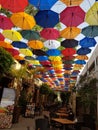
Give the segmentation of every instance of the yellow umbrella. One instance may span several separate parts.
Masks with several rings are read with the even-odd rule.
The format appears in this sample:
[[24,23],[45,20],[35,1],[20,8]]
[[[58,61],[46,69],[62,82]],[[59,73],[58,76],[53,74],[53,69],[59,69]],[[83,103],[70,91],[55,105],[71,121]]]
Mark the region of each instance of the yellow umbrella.
[[86,14],[85,19],[86,22],[90,25],[98,25],[98,2],[95,2],[91,8],[90,8]]
[[49,59],[52,61],[61,61],[63,59],[59,56],[49,56]]
[[81,64],[75,64],[74,67],[83,67],[83,65]]
[[28,46],[34,49],[42,49],[44,47],[44,43],[43,45],[42,41],[36,40],[32,40],[28,42]]
[[28,61],[34,65],[40,65],[40,62],[37,60],[30,60]]
[[20,41],[22,38],[21,34],[18,32],[14,30],[4,30],[2,33],[2,34],[4,37],[9,39],[13,41]]
[[68,6],[77,6],[82,3],[83,0],[60,0]]
[[0,41],[0,47],[7,48],[13,48],[13,46],[9,43],[2,41]]
[[51,61],[51,64],[54,65],[60,64],[58,65],[62,64],[62,61]]
[[19,52],[24,55],[27,56],[32,56],[33,54],[31,50],[27,49],[19,49]]
[[81,29],[80,29],[76,27],[68,27],[66,28],[60,32],[60,36],[67,39],[73,39],[78,35],[81,33]]
[[16,13],[13,13],[11,17],[10,18],[14,25],[23,29],[26,30],[32,29],[35,25],[36,23],[34,17],[24,12],[20,12]]
[[75,58],[79,60],[88,60],[88,56],[84,55],[77,55]]

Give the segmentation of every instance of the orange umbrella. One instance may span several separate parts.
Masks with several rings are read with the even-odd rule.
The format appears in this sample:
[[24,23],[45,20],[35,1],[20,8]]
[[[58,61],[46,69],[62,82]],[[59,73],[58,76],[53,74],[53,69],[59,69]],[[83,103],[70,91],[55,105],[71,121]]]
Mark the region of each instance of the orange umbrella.
[[88,56],[84,55],[78,55],[74,58],[81,60],[88,60]]
[[24,57],[19,55],[15,55],[14,58],[17,60],[24,60]]
[[80,29],[76,27],[68,27],[66,28],[60,32],[60,36],[67,39],[73,39],[78,35],[81,33],[81,29]]
[[83,0],[60,0],[68,6],[77,6],[82,3]]
[[0,41],[0,47],[9,48],[13,48],[13,46],[9,43],[2,41]]
[[28,46],[34,49],[42,49],[44,46],[42,42],[38,40],[32,40],[28,42]]
[[19,27],[25,30],[32,29],[35,25],[36,23],[34,17],[24,12],[21,12],[17,13],[13,13],[11,17],[11,20],[15,26]]

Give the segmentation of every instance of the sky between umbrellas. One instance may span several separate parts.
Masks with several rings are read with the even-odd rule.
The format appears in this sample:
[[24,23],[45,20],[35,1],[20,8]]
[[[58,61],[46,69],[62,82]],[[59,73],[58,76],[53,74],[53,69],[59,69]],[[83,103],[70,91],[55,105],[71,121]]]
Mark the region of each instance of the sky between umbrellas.
[[[60,0],[41,0],[39,3],[39,0],[23,0],[22,2],[19,0],[13,0],[13,2],[9,0],[0,0],[0,3],[2,7],[0,10],[5,9],[9,12],[10,16],[9,18],[5,13],[0,13],[0,46],[4,47],[8,51],[19,61],[24,60],[28,61],[30,65],[34,66],[38,66],[46,68],[47,72],[42,75],[40,79],[45,82],[49,82],[52,88],[68,90],[75,86],[76,81],[78,76],[83,69],[85,65],[89,59],[89,57],[97,44],[98,32],[98,24],[96,14],[98,10],[97,6],[98,2],[94,0],[69,0]],[[36,12],[33,16],[25,11],[29,5],[35,8]],[[92,18],[95,19],[95,23],[92,23]],[[11,48],[8,48],[8,44],[9,46]]]

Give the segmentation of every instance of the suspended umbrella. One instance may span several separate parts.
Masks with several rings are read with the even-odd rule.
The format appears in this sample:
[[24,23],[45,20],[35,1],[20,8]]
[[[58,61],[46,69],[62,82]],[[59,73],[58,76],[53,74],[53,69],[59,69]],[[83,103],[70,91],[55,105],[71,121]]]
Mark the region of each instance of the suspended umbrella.
[[62,61],[51,61],[51,64],[54,66],[58,64],[58,65],[62,64]]
[[0,32],[0,41],[3,41],[5,38]]
[[43,65],[51,65],[51,62],[47,60],[45,61],[41,61],[39,62]]
[[7,48],[13,48],[13,46],[11,44],[4,41],[0,41],[0,47]]
[[32,40],[28,42],[28,46],[34,49],[42,49],[44,46],[43,42],[38,40]]
[[81,4],[83,0],[60,0],[68,6],[76,6]]
[[59,21],[59,16],[56,12],[49,10],[44,10],[42,11],[38,11],[38,12],[35,16],[36,23],[40,26],[44,28],[51,28],[55,26]]
[[59,36],[60,35],[58,30],[53,28],[44,28],[40,33],[41,37],[42,37],[48,40],[54,40],[58,38]]
[[47,51],[45,52],[50,56],[59,56],[61,54],[60,50],[54,49],[50,49]]
[[3,29],[10,29],[14,26],[11,20],[9,20],[11,19],[6,16],[0,15],[0,28]]
[[14,58],[19,61],[20,60],[24,60],[24,57],[19,55],[15,55]]
[[49,59],[52,61],[61,61],[63,59],[59,56],[49,56]]
[[73,61],[77,64],[82,64],[80,65],[86,64],[86,61],[84,60],[75,60],[77,61]]
[[2,7],[14,13],[16,12],[20,12],[24,11],[24,10],[28,4],[28,0],[21,0],[23,1],[19,0],[15,1],[17,0],[6,0],[8,1],[4,0],[0,0],[0,3]]
[[71,64],[64,64],[64,67],[71,68],[69,67],[73,67],[73,65]]
[[80,46],[85,48],[86,46],[86,48],[90,47],[94,47],[96,44],[96,42],[94,38],[85,37],[86,38],[82,38],[84,39],[80,40],[79,45],[80,43]]
[[65,67],[67,68],[64,67],[65,70],[72,70],[72,68],[71,68],[67,67],[69,68]]
[[78,45],[78,41],[73,39],[67,39],[61,42],[61,46],[65,47],[66,48],[72,48],[77,46]]
[[81,33],[81,29],[80,29],[76,27],[68,27],[64,29],[60,32],[60,36],[67,39],[73,39]]
[[12,56],[19,55],[19,51],[17,49],[11,48],[6,48],[6,49]]
[[84,55],[77,55],[75,58],[79,60],[88,60],[88,56]]
[[82,47],[78,49],[76,53],[79,55],[85,55],[90,53],[91,51],[92,50],[88,48],[84,48]]
[[46,56],[38,56],[36,59],[40,61],[47,61],[48,59],[48,57]]
[[60,42],[56,40],[48,40],[44,42],[44,46],[48,48],[49,49],[58,49],[56,48],[60,47]]
[[80,67],[80,68],[84,66],[81,64],[75,64],[74,67]]
[[21,34],[18,32],[14,30],[3,30],[2,34],[4,37],[9,39],[13,41],[20,41],[22,38]]
[[24,12],[19,12],[17,13],[13,13],[11,17],[10,18],[13,24],[17,27],[19,27],[25,30],[32,29],[36,24],[34,17]]
[[32,56],[33,54],[31,50],[26,48],[24,49],[19,49],[19,52],[24,55],[27,56]]
[[73,64],[75,62],[72,60],[66,60],[62,62],[65,64]]
[[70,7],[65,8],[65,10],[63,10],[60,14],[60,22],[61,22],[68,27],[71,27],[69,26],[73,27],[72,26],[75,27],[76,27],[83,22],[84,22],[85,14],[86,13],[82,10],[83,9],[78,6],[72,6]]
[[40,39],[40,36],[38,32],[37,31],[29,30],[23,30],[20,32],[24,39],[31,40],[36,40]]
[[98,36],[98,26],[86,26],[88,27],[83,28],[81,32],[83,34],[87,37],[93,37],[91,38]]
[[21,41],[13,41],[12,44],[13,47],[20,48],[27,48],[28,47],[27,44]]
[[67,56],[76,54],[76,50],[73,48],[67,48],[61,51],[61,53],[65,56]]
[[33,54],[34,54],[38,56],[48,56],[45,51],[44,51],[40,49],[34,49],[32,50]]
[[70,55],[72,56],[68,56],[62,57],[62,59],[63,61],[68,60],[72,60],[76,57],[74,56]]
[[86,14],[85,21],[90,25],[98,25],[98,2],[95,2],[92,6],[88,11]]
[[50,10],[50,8],[58,1],[56,0],[50,0],[52,1],[48,0],[29,0],[29,3],[36,7],[37,9],[42,10]]
[[27,60],[35,60],[35,58],[31,56],[25,56],[24,58]]

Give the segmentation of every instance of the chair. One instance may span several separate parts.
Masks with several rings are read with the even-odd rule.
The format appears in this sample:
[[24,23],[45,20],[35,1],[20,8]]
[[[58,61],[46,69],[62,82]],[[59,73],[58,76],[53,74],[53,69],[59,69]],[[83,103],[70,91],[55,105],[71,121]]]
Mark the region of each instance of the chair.
[[48,130],[49,123],[47,119],[41,118],[39,118],[35,120],[35,127],[36,129],[34,130]]

